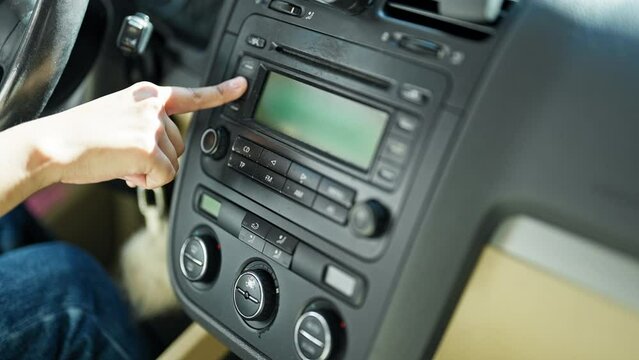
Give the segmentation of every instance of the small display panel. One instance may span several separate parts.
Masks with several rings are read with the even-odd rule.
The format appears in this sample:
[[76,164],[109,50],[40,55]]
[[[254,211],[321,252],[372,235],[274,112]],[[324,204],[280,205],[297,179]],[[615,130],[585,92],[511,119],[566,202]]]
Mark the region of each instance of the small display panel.
[[323,151],[363,170],[368,170],[372,163],[389,118],[388,113],[298,81],[274,72],[270,72],[266,81],[254,115],[256,122]]
[[213,217],[216,218],[218,217],[222,206],[221,202],[206,194],[202,194],[200,198],[199,206],[201,210]]

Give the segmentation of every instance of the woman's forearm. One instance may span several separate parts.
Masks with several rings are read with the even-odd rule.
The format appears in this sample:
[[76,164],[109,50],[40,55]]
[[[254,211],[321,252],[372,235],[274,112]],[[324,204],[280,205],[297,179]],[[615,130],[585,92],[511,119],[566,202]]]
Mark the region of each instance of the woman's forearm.
[[37,126],[47,119],[41,119],[19,125],[4,131],[0,132],[0,216],[6,213],[35,192],[57,181],[55,173],[55,165],[48,155],[44,152],[40,144],[43,128]]

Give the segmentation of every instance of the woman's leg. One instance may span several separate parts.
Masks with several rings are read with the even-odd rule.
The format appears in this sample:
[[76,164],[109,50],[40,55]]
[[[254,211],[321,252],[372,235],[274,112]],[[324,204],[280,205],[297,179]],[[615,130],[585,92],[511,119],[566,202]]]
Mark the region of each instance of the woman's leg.
[[52,235],[40,225],[36,219],[30,214],[24,205],[20,205],[5,215],[0,218],[0,255],[6,252],[31,244],[49,241],[53,239]]
[[128,308],[107,274],[95,260],[77,248],[57,242],[46,242],[17,249],[0,256],[0,358],[116,359],[141,359],[145,357],[140,337],[135,328]]

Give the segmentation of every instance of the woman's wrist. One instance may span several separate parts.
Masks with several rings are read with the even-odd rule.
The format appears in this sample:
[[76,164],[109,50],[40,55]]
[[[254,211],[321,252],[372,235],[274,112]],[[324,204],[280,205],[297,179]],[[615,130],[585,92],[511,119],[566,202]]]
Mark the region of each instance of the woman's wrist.
[[19,130],[25,132],[24,138],[31,138],[32,142],[28,146],[27,152],[28,156],[25,166],[25,169],[36,191],[60,181],[61,176],[64,165],[55,150],[58,146],[62,145],[62,140],[59,131],[54,131],[51,127],[46,125],[46,121],[53,120],[52,117],[38,119],[24,124],[24,128]]

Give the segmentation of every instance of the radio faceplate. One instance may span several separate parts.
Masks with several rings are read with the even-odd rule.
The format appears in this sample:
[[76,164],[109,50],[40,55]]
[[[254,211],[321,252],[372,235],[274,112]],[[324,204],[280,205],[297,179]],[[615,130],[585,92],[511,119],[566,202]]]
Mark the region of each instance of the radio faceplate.
[[[419,158],[434,123],[435,113],[446,91],[446,78],[440,74],[365,48],[264,17],[252,16],[246,22],[231,57],[232,61],[225,76],[243,75],[249,80],[249,91],[242,99],[225,107],[222,116],[212,122],[217,126],[223,126],[229,131],[231,144],[239,138],[247,140],[262,151],[278,156],[313,175],[353,192],[353,198],[345,205],[320,193],[317,183],[297,190],[310,190],[314,199],[304,207],[304,202],[284,194],[291,188],[284,189],[287,173],[265,172],[263,166],[253,170],[253,164],[261,160],[239,150],[221,160],[202,156],[202,167],[207,174],[301,226],[323,239],[363,259],[373,260],[382,255],[393,232],[394,220],[400,213],[405,191],[413,180],[411,176],[412,164]],[[370,166],[366,169],[352,165],[331,153],[331,149],[320,149],[265,125],[255,115],[265,84],[271,73],[351,102],[388,115],[371,157]],[[387,232],[373,238],[362,238],[349,229],[348,213],[353,203],[363,203],[372,200],[388,209],[390,223]],[[277,181],[277,186],[261,181],[261,186],[247,179],[246,172],[232,170],[238,156],[246,156],[252,170]],[[342,49],[359,62],[340,63],[337,59],[325,59],[326,49]],[[401,92],[407,84],[428,97],[415,103],[403,98]],[[268,28],[279,37],[264,40],[264,47],[253,46],[258,29]],[[407,77],[411,70],[425,74],[417,79]],[[368,119],[357,119],[364,132]],[[344,131],[344,127],[337,127],[326,132]],[[310,42],[315,43],[312,48],[304,45]],[[325,210],[337,209],[328,215]],[[259,181],[256,173],[253,178]]]

